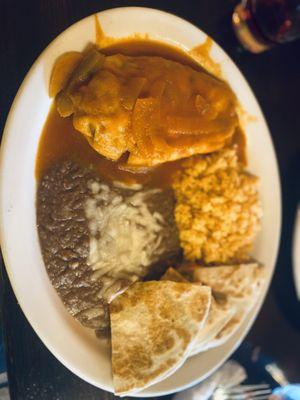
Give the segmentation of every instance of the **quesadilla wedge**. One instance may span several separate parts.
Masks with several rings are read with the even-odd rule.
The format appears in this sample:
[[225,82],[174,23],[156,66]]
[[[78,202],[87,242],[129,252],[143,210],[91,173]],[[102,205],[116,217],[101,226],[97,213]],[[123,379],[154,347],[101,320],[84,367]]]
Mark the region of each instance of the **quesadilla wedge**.
[[233,297],[238,300],[238,299],[243,300],[253,296],[255,297],[260,291],[261,286],[264,280],[264,269],[257,263],[251,263],[247,264],[234,265],[210,267],[199,267],[194,269],[193,274],[193,281],[198,282],[211,287],[213,292],[215,293],[224,295],[230,298]]
[[177,270],[172,267],[169,267],[162,277],[159,279],[164,281],[181,282],[190,282],[182,276]]
[[209,350],[210,349],[218,347],[225,343],[238,329],[247,316],[248,308],[247,303],[238,304],[238,306],[231,303],[231,305],[229,305],[229,309],[233,310],[230,317],[219,331],[213,336],[208,340],[204,341],[199,348],[197,353]]
[[[218,334],[228,325],[227,329],[223,330],[225,335],[231,328],[231,324],[227,324],[232,320],[233,322],[233,317],[236,313],[236,307],[233,305],[229,305],[227,301],[219,303],[212,297],[211,305],[210,307],[208,316],[204,326],[199,331],[195,342],[190,354],[191,357],[209,348],[213,345]],[[171,267],[170,266],[160,280],[166,280],[176,282],[188,282],[188,280],[177,270]],[[193,278],[194,273],[199,267],[195,266],[192,266],[181,269],[188,277]],[[198,284],[202,285],[199,281]],[[219,339],[222,340],[223,336]]]
[[198,352],[207,350],[211,348],[217,347],[225,343],[238,329],[256,302],[260,293],[260,290],[265,278],[265,270],[257,263],[245,264],[228,266],[206,267],[199,267],[193,271],[194,279],[198,282],[210,286],[218,304],[222,307],[235,310],[232,316],[216,334],[211,340],[205,342],[198,348]]
[[112,367],[115,391],[117,395],[127,395],[135,393],[166,378],[178,369],[184,362],[189,355],[199,331],[206,321],[211,301],[211,288],[188,283],[181,283],[166,281],[136,282],[110,304],[112,355]]
[[236,308],[228,304],[218,304],[214,298],[212,297],[211,305],[208,317],[204,327],[200,330],[198,334],[190,355],[191,356],[195,355],[209,348],[210,344],[214,342],[215,339],[218,335],[227,325],[232,319],[236,312]]
[[[217,303],[217,301],[212,297],[211,305],[207,319],[203,327],[199,331],[195,342],[190,354],[192,356],[197,354],[205,349],[212,341],[217,335],[227,324],[232,318],[236,311],[236,307],[228,305],[225,301],[223,304]],[[161,280],[165,280],[177,282],[188,282],[179,271],[171,267],[170,266],[165,273],[161,278]]]

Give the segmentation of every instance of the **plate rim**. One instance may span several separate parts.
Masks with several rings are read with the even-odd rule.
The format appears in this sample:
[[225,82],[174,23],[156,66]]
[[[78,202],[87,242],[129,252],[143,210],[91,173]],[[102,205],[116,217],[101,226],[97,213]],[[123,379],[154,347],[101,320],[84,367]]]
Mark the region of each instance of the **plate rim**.
[[[276,240],[276,252],[274,252],[272,259],[272,274],[261,299],[256,306],[257,308],[254,315],[247,321],[247,325],[232,349],[228,351],[216,366],[207,373],[196,379],[171,391],[148,392],[151,386],[144,391],[132,395],[132,397],[148,397],[161,396],[182,391],[205,379],[218,369],[229,356],[234,352],[244,339],[251,328],[260,311],[270,287],[274,273],[278,256],[282,225],[282,194],[279,167],[274,145],[270,131],[259,103],[246,78],[237,65],[219,44],[212,38],[213,42],[238,70],[243,78],[255,100],[259,110],[261,120],[265,126],[267,131],[270,144],[270,150],[275,161],[276,168],[275,173],[279,195],[278,212],[278,230]],[[100,17],[103,13],[109,13],[134,10],[139,11],[163,14],[167,17],[176,18],[179,22],[192,27],[205,36],[210,37],[206,32],[192,23],[172,13],[149,7],[143,7],[129,6],[127,7],[120,7],[110,8],[93,13],[77,21],[69,26],[55,37],[44,49],[35,60],[26,74],[16,94],[12,103],[4,126],[1,144],[0,153],[0,212],[2,217],[4,211],[2,190],[4,189],[3,184],[3,175],[7,142],[9,135],[10,129],[17,105],[30,78],[34,73],[38,65],[48,51],[55,46],[57,40],[68,31],[94,16]],[[24,315],[27,320],[40,339],[49,351],[65,366],[75,374],[89,383],[99,388],[112,392],[112,387],[100,384],[79,373],[76,368],[69,364],[55,349],[43,334],[35,322],[33,321],[29,312],[23,310],[20,292],[16,290],[14,280],[12,276],[12,269],[8,261],[8,256],[4,228],[4,224],[0,223],[0,240],[3,257],[4,265],[14,293]]]

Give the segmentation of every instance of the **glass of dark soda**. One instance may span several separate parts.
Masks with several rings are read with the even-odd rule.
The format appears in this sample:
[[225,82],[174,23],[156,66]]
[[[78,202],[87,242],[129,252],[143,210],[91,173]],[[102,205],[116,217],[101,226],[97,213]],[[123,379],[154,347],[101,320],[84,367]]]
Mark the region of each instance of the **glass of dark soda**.
[[233,14],[232,21],[235,32],[242,45],[251,52],[258,53],[268,49],[276,45],[300,38],[300,0],[244,0],[236,7]]

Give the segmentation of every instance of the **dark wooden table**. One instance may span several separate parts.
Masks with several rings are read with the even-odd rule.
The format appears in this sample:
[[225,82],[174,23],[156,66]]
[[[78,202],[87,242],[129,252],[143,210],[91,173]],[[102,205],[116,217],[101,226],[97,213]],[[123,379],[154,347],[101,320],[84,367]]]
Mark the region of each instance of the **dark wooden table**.
[[[275,275],[271,289],[260,314],[247,338],[249,342],[261,348],[262,352],[274,358],[284,370],[290,380],[300,382],[300,306],[296,299],[292,278],[291,253],[291,235],[296,204],[299,199],[300,157],[300,41],[285,45],[260,55],[253,55],[241,50],[232,32],[230,21],[232,10],[237,0],[159,0],[145,1],[73,0],[0,0],[0,78],[1,82],[0,109],[0,124],[3,128],[8,111],[19,86],[31,65],[39,54],[54,38],[71,24],[88,15],[107,8],[122,6],[144,6],[162,9],[178,15],[197,25],[216,40],[228,53],[244,73],[254,91],[263,110],[271,130],[279,162],[283,189],[283,226],[281,246]],[[111,399],[115,396],[99,390],[79,379],[59,363],[40,341],[25,319],[12,291],[4,268],[2,268],[2,300],[3,324],[5,332],[9,381],[12,400],[68,400]]]

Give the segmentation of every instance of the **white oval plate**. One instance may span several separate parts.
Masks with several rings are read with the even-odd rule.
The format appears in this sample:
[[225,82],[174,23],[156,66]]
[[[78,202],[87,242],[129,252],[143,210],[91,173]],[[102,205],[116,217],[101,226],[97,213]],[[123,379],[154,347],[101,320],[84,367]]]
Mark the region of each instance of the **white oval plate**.
[[[71,50],[81,50],[95,38],[94,25],[94,16],[89,16],[70,27],[53,41],[40,56],[31,68],[17,94],[8,117],[2,142],[0,180],[1,245],[8,274],[16,297],[26,317],[40,338],[52,353],[70,370],[86,381],[104,390],[113,391],[109,348],[107,344],[99,342],[92,331],[84,328],[68,314],[51,284],[44,267],[37,235],[35,208],[36,182],[34,173],[35,161],[39,139],[51,102],[48,96],[48,85],[51,69],[55,60],[61,53]],[[261,196],[264,212],[262,231],[257,239],[253,255],[266,266],[267,280],[258,303],[238,332],[223,346],[190,358],[174,375],[140,393],[137,397],[159,396],[184,389],[202,380],[210,374],[231,355],[244,338],[259,311],[269,286],[274,268],[280,235],[281,215],[280,185],[278,175],[278,169],[270,134],[259,106],[250,88],[238,68],[218,45],[214,43],[211,55],[221,66],[223,75],[235,92],[243,108],[253,117],[246,127],[250,171],[261,177]],[[104,32],[110,37],[125,37],[138,33],[188,50],[205,41],[207,35],[199,29],[187,22],[173,15],[153,9],[131,7],[108,10],[97,14]]]

